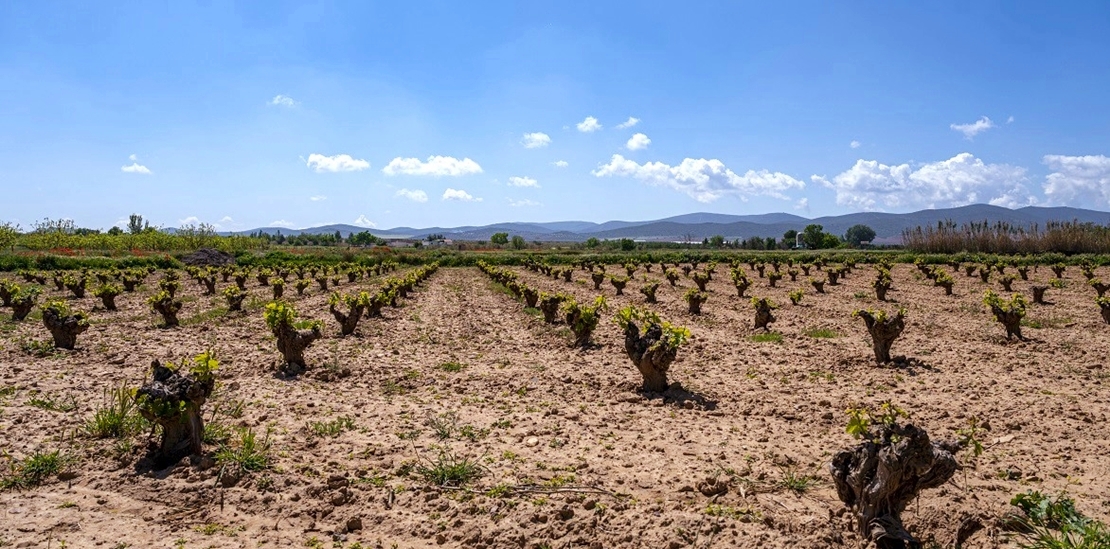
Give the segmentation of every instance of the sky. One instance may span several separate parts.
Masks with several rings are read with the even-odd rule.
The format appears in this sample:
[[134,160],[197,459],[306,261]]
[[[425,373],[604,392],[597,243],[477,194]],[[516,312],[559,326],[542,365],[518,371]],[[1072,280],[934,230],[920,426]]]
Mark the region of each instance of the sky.
[[700,211],[739,214],[786,212],[809,217],[864,211],[902,212],[971,204],[1068,206],[1110,211],[1110,3],[1097,1],[1047,3],[862,1],[854,2],[326,2],[0,2],[0,219],[29,229],[37,220],[67,218],[84,227],[111,228],[136,213],[165,228],[206,222],[226,231],[269,226],[299,228],[342,222],[372,228],[482,225],[504,221],[645,220]]

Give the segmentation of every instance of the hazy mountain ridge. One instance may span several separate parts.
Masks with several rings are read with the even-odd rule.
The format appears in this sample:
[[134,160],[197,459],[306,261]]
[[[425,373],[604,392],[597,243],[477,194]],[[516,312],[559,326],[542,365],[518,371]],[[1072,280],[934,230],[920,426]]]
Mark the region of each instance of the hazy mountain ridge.
[[875,212],[862,212],[811,219],[787,213],[774,213],[751,215],[736,215],[698,212],[649,221],[612,221],[597,223],[581,221],[537,222],[507,222],[481,226],[374,229],[345,224],[337,224],[301,229],[267,227],[237,232],[232,234],[248,234],[256,232],[291,235],[303,233],[318,234],[339,232],[345,235],[366,231],[384,238],[422,238],[431,234],[441,234],[447,238],[458,240],[488,240],[494,233],[503,232],[521,236],[528,240],[579,242],[589,238],[608,239],[626,238],[667,241],[701,240],[719,234],[729,239],[758,237],[780,237],[788,230],[800,230],[812,223],[821,224],[826,231],[839,235],[855,224],[866,224],[876,231],[877,239],[887,241],[899,238],[903,230],[921,226],[935,226],[938,222],[951,221],[957,224],[973,222],[1004,222],[1020,226],[1043,225],[1052,221],[1070,221],[1091,222],[1103,225],[1110,224],[1110,212],[1106,212],[1066,207],[1029,207],[1014,209],[982,204],[976,204],[957,208],[926,210],[898,214]]

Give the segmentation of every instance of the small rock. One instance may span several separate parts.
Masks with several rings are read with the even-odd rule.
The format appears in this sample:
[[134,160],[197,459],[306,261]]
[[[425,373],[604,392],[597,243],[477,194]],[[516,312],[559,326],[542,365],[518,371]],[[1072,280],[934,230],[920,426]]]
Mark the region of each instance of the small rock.
[[347,531],[352,532],[358,531],[362,530],[363,526],[362,521],[360,517],[355,516],[348,519],[346,525]]
[[536,437],[530,437],[525,441],[525,445],[529,447],[533,447],[538,445],[539,441],[540,440]]

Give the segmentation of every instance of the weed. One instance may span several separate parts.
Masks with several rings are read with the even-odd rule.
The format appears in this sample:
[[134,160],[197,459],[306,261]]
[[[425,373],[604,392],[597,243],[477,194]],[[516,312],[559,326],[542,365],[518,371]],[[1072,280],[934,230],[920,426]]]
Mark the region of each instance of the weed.
[[812,328],[804,330],[803,334],[809,337],[816,338],[835,338],[841,336],[838,332],[830,328]]
[[63,470],[68,460],[58,450],[51,452],[37,452],[16,463],[12,462],[9,474],[0,479],[0,490],[27,489],[40,485],[50,477],[55,475]]
[[743,507],[739,508],[731,506],[716,504],[710,504],[705,508],[705,513],[710,516],[728,518],[744,522],[754,522],[761,519],[761,514],[758,510],[747,507]]
[[259,471],[270,467],[270,454],[271,444],[269,440],[269,432],[260,442],[252,429],[248,428],[239,430],[239,440],[223,445],[217,450],[216,457],[217,463],[224,467],[230,466],[245,471]]
[[31,396],[26,404],[34,407],[49,411],[70,412],[77,409],[77,405],[75,397],[71,396],[67,400],[63,399],[58,399],[46,393],[39,393]]
[[333,420],[325,422],[311,422],[308,427],[312,433],[319,437],[329,437],[333,438],[338,436],[345,431],[354,429],[354,423],[352,419],[344,415]]
[[25,338],[19,339],[19,347],[25,354],[40,358],[52,358],[64,354],[56,348],[51,340],[37,340]]
[[137,411],[135,399],[135,390],[124,386],[106,390],[105,395],[108,404],[95,410],[94,417],[85,423],[84,430],[87,434],[96,438],[123,438],[142,431],[148,423]]
[[456,455],[445,450],[440,452],[435,460],[431,460],[425,465],[416,466],[415,471],[428,482],[440,486],[462,486],[482,476],[483,471],[478,461]]
[[801,475],[792,470],[784,470],[782,479],[778,483],[780,487],[790,490],[799,495],[805,493],[812,485],[816,483],[816,478],[809,475]]
[[439,365],[439,369],[447,372],[456,373],[462,371],[466,366],[465,364],[455,361],[448,361],[450,362],[445,362]]
[[761,333],[750,336],[750,340],[757,343],[764,343],[768,342],[775,343],[780,343],[784,340],[782,334],[778,332],[764,332],[766,333]]

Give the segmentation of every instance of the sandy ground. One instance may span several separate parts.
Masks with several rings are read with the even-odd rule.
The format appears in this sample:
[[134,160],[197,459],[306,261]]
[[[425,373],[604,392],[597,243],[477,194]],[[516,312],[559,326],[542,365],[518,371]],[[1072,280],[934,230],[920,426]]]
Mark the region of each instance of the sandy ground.
[[[572,350],[567,327],[546,325],[476,269],[442,269],[385,318],[362,321],[356,335],[341,339],[322,294],[314,288],[291,300],[304,316],[325,319],[327,336],[306,353],[315,371],[351,369],[350,377],[325,382],[310,375],[288,381],[273,374],[279,356],[260,314],[270,290],[252,283],[245,314],[223,314],[221,297],[202,297],[196,283],[183,282],[182,328],[158,330],[144,302],[153,284],[119,298],[120,312],[92,311],[93,324],[74,351],[37,359],[20,350],[20,340],[49,338],[36,313],[27,323],[10,323],[10,309],[0,313],[0,388],[15,388],[0,408],[0,450],[16,461],[36,451],[62,450],[72,461],[68,474],[31,490],[0,492],[0,546],[25,547],[856,547],[859,541],[825,470],[832,453],[854,442],[844,431],[846,407],[892,400],[936,438],[950,438],[974,416],[990,425],[981,457],[959,456],[965,467],[945,486],[927,492],[902,516],[914,535],[950,548],[961,530],[975,530],[962,547],[1012,546],[998,525],[1012,495],[1030,489],[1071,494],[1084,514],[1110,519],[1110,448],[1107,433],[1110,332],[1077,268],[1066,274],[1068,288],[1048,290],[1051,305],[1031,307],[1026,342],[1010,342],[979,301],[986,284],[958,273],[954,297],[925,283],[911,265],[896,267],[890,304],[877,303],[869,286],[873,272],[864,266],[820,296],[801,277],[772,288],[757,277],[749,294],[774,298],[780,342],[753,342],[751,305],[735,293],[722,266],[701,316],[690,316],[680,296],[693,282],[661,286],[656,312],[694,333],[670,371],[695,400],[671,402],[638,394],[639,376],[625,355],[620,329],[607,319],[596,332],[594,349]],[[221,360],[219,389],[205,409],[242,402],[243,414],[215,421],[269,433],[273,466],[224,487],[217,468],[182,464],[164,471],[141,470],[146,435],[134,437],[134,447],[81,435],[81,428],[114,385],[140,385],[152,359],[179,360],[213,347]],[[907,368],[876,368],[862,321],[849,316],[858,307],[907,308],[907,329],[892,351],[913,359]],[[444,453],[479,461],[483,475],[467,491],[435,489],[415,471]],[[597,295],[582,270],[568,284],[517,268],[523,280],[542,289],[568,292],[585,301]],[[309,424],[344,417],[352,423],[335,437],[314,433]],[[30,405],[32,396],[77,402],[73,412],[49,411]],[[613,308],[644,301],[633,281],[621,297],[602,287]],[[728,493],[709,497],[699,491],[711,478],[728,484]],[[807,290],[801,306],[791,306],[785,294],[798,286]],[[339,289],[374,288],[378,281],[363,280]],[[815,328],[832,329],[837,337],[811,337]],[[98,300],[88,296],[75,305],[91,311]],[[1032,275],[1043,283],[1053,275],[1046,268]],[[1029,295],[1028,281],[1013,286]]]

